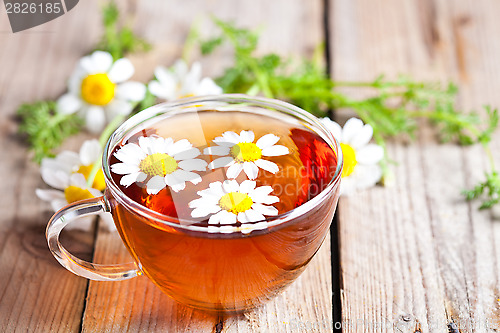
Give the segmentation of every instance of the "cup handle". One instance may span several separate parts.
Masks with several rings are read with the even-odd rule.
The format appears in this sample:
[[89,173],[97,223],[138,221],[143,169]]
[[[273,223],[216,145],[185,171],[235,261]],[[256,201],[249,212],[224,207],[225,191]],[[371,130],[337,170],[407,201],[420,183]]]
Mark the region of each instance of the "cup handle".
[[80,201],[69,205],[61,209],[52,217],[47,226],[46,233],[49,249],[62,266],[75,274],[92,280],[103,281],[116,281],[128,279],[142,274],[135,262],[107,265],[91,263],[78,258],[74,256],[60,244],[59,237],[62,229],[77,217],[99,214],[101,212],[110,212],[104,197],[99,197]]

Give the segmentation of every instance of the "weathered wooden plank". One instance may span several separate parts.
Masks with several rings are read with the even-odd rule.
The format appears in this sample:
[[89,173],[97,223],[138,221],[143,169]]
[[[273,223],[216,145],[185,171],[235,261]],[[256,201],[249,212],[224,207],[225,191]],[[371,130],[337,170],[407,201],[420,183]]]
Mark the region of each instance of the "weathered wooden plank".
[[[280,296],[259,309],[240,317],[219,318],[179,305],[163,294],[150,282],[143,277],[117,283],[90,282],[83,325],[84,332],[116,331],[151,332],[215,331],[220,332],[288,332],[297,331],[326,332],[331,331],[332,320],[330,255],[328,238],[322,248],[303,275],[287,290]],[[263,1],[240,2],[222,1],[196,1],[176,3],[161,1],[135,2],[127,5],[121,3],[124,10],[130,13],[135,30],[152,42],[156,47],[150,54],[132,56],[138,72],[136,76],[146,82],[157,64],[170,66],[181,55],[183,44],[192,24],[199,18],[199,29],[203,35],[208,36],[215,30],[208,17],[209,13],[225,20],[230,19],[245,27],[265,27],[259,48],[263,52],[273,51],[282,54],[310,54],[322,39],[321,1]],[[113,235],[100,231],[96,240],[95,258],[96,262],[118,262],[126,260],[127,254],[120,240]],[[220,73],[230,59],[227,53],[221,52],[208,59],[202,59],[204,75],[213,75]]]
[[[498,275],[497,259],[498,227],[488,212],[478,212],[476,203],[466,204],[458,192],[482,178],[482,170],[487,167],[484,154],[479,147],[463,148],[452,145],[437,145],[433,132],[424,127],[416,145],[406,146],[396,143],[389,145],[389,153],[400,163],[394,167],[395,181],[391,187],[374,189],[349,198],[341,198],[339,224],[341,248],[342,296],[343,323],[346,332],[377,332],[393,330],[403,332],[446,332],[458,329],[462,332],[485,332],[498,328]],[[477,108],[486,103],[500,105],[500,98],[494,92],[499,88],[498,43],[492,31],[498,28],[499,5],[493,1],[386,1],[382,2],[334,0],[331,7],[331,40],[334,77],[341,80],[370,80],[382,72],[393,78],[398,74],[409,74],[419,79],[449,78],[460,84],[460,104],[464,109]],[[497,149],[500,136],[498,132],[492,149]]]
[[[28,31],[12,34],[4,10],[0,11],[0,61],[2,69],[0,73],[0,127],[2,131],[0,138],[0,172],[1,182],[6,189],[0,203],[0,266],[0,332],[36,332],[77,331],[80,326],[87,282],[67,272],[52,257],[47,247],[45,237],[45,226],[52,213],[49,206],[36,198],[35,188],[44,186],[38,167],[32,161],[24,145],[16,135],[17,125],[14,118],[14,112],[20,103],[56,97],[65,90],[65,83],[78,58],[95,43],[98,17],[87,15],[96,11],[96,3],[80,3],[77,11],[63,16],[54,21]],[[93,246],[93,234],[72,232],[64,241],[70,249],[82,257],[90,259]],[[88,33],[75,39],[75,33],[84,29]],[[75,148],[79,146],[70,143],[68,147]]]

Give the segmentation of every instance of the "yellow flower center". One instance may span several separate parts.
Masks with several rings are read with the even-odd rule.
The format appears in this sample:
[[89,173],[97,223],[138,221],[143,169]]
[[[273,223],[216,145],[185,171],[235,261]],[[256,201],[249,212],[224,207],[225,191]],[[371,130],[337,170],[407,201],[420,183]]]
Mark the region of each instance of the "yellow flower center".
[[[106,186],[103,173],[101,169],[99,169],[96,174],[93,182],[92,187],[100,191],[103,191],[106,187]],[[85,166],[83,165],[79,167],[79,169],[75,172],[83,174],[87,181],[93,168],[93,165]]]
[[255,143],[242,142],[235,145],[231,148],[230,153],[236,162],[240,163],[247,162],[251,162],[260,159],[262,155],[262,151]]
[[94,197],[87,189],[83,189],[79,187],[73,185],[68,187],[64,190],[65,197],[68,203],[70,204],[77,201],[94,198]]
[[82,80],[81,87],[81,95],[83,100],[90,104],[103,106],[109,103],[113,98],[115,94],[115,84],[111,82],[107,74],[103,73],[89,75]]
[[248,195],[244,193],[235,192],[231,192],[222,196],[219,201],[219,206],[223,209],[232,213],[235,214],[249,210],[253,204],[252,199]]
[[343,171],[341,177],[347,177],[351,175],[354,170],[357,163],[355,151],[349,144],[340,143],[343,155],[344,164]]
[[178,164],[175,159],[167,154],[163,153],[155,153],[150,155],[149,155],[140,162],[139,166],[140,170],[149,176],[164,176],[173,172],[178,169]]

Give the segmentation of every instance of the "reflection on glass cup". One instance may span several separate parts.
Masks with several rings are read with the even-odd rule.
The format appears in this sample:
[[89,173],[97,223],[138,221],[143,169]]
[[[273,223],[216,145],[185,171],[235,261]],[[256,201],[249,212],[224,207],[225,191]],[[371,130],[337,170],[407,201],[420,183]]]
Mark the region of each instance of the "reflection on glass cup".
[[[249,309],[276,295],[300,275],[319,248],[328,232],[338,199],[342,165],[342,155],[338,142],[311,114],[285,102],[242,95],[222,95],[187,99],[155,106],[133,116],[114,132],[107,144],[102,161],[107,188],[103,197],[80,201],[67,206],[54,215],[46,229],[49,248],[60,263],[75,274],[94,280],[115,281],[145,275],[165,293],[180,303],[203,310],[233,312]],[[120,236],[135,262],[113,265],[93,264],[74,257],[59,242],[59,234],[65,226],[79,216],[104,212],[111,212]]]

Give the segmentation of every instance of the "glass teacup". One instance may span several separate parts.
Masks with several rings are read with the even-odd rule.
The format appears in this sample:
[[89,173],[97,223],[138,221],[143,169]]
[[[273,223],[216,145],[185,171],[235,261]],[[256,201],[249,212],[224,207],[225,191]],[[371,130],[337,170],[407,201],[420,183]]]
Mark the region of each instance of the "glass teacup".
[[[50,249],[57,260],[72,273],[94,280],[113,281],[146,275],[165,293],[181,303],[202,310],[233,312],[249,309],[276,295],[299,276],[320,247],[328,231],[338,201],[342,167],[342,156],[339,144],[314,116],[290,104],[276,100],[238,95],[222,95],[193,98],[154,106],[130,118],[112,134],[107,144],[102,161],[107,188],[103,197],[80,201],[67,206],[53,216],[47,228],[47,238]],[[74,257],[58,242],[61,230],[76,217],[104,212],[111,213],[124,244],[134,259],[132,263],[112,265],[93,264]]]

